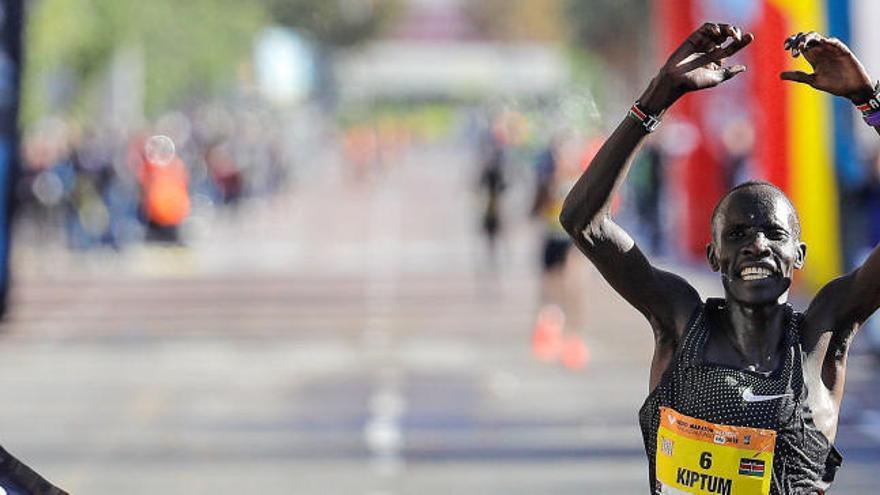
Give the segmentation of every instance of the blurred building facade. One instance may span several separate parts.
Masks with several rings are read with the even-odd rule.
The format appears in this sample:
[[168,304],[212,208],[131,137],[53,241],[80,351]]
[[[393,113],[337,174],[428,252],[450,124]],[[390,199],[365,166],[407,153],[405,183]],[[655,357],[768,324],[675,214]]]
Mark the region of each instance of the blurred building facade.
[[502,96],[541,96],[557,92],[569,81],[569,70],[563,46],[558,43],[531,41],[494,41],[480,31],[464,10],[464,2],[422,2],[411,2],[393,28],[385,36],[366,45],[346,50],[337,60],[336,71],[343,100],[360,101],[390,98],[408,100],[441,99],[448,100],[470,99],[475,100],[496,98]]

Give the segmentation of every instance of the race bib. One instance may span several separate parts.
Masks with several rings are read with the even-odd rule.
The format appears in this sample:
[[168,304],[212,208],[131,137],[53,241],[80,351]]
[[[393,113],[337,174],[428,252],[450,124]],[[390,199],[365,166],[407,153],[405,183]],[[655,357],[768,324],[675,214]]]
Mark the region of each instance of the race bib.
[[765,495],[769,494],[777,432],[772,430],[720,425],[687,416],[667,407],[660,407],[660,424],[657,435],[656,462],[657,493],[665,495],[698,495],[731,494]]

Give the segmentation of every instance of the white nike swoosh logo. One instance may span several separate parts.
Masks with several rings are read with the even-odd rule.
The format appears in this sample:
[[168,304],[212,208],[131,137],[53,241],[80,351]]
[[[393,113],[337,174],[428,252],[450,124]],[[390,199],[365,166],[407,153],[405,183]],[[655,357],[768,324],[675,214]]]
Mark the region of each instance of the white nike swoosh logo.
[[792,394],[765,395],[755,395],[752,391],[752,387],[748,387],[743,391],[742,396],[743,400],[747,402],[761,402],[770,400],[779,399],[785,397],[792,397]]

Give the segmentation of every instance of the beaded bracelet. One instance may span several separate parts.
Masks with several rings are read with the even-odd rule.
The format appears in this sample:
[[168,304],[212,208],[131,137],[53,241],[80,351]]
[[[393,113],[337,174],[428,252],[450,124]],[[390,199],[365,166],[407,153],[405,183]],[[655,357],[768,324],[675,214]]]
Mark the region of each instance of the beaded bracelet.
[[658,115],[650,115],[639,106],[639,101],[636,101],[629,110],[627,115],[641,124],[649,134],[658,128],[661,122],[662,112]]

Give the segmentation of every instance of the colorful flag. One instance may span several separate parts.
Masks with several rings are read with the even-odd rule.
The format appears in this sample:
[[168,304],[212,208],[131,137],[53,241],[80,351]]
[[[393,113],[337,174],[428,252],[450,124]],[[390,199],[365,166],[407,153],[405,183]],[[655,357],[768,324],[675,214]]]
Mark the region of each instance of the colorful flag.
[[739,466],[739,474],[743,475],[759,477],[763,477],[765,472],[765,461],[759,459],[741,458]]

